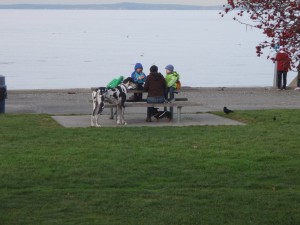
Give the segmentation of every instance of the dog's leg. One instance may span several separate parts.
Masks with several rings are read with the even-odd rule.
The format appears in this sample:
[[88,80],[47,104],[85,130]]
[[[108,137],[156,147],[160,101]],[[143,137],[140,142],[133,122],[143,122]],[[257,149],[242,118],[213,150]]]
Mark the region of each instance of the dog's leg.
[[122,125],[127,125],[127,124],[125,120],[124,113],[125,115],[125,108],[121,106],[121,115]]
[[121,108],[119,104],[117,106],[117,125],[121,125],[121,114],[120,116],[121,112]]
[[92,112],[91,119],[91,127],[95,126],[94,125],[94,116]]
[[98,122],[99,116],[102,112],[104,108],[104,97],[101,93],[99,89],[97,92],[95,90],[92,94],[93,104],[93,109],[91,117],[91,126],[101,127]]
[[98,116],[99,115],[95,112],[97,112],[97,108],[98,108],[97,104],[95,103],[94,109],[91,116],[91,126],[94,127],[92,126],[97,126],[97,122],[96,119]]
[[98,122],[100,115],[98,113],[96,116],[95,122],[96,120],[96,127],[101,127],[101,126]]
[[91,115],[91,127],[95,126],[94,125],[94,117],[95,116]]
[[125,112],[125,102],[127,97],[126,93],[123,93],[122,97],[121,95],[121,101],[120,108],[121,114],[120,112],[121,116],[121,124],[123,125],[127,125],[127,122],[126,124],[124,116]]
[[97,106],[96,95],[97,97],[97,93],[98,92],[94,91],[92,93],[92,101],[93,107],[91,117],[91,126],[93,127],[95,124],[95,115]]
[[104,95],[103,95],[99,92],[97,96],[97,106],[96,110],[97,108],[96,115],[96,125],[97,127],[101,127],[101,125],[99,123],[99,118],[104,109],[105,106],[104,101]]

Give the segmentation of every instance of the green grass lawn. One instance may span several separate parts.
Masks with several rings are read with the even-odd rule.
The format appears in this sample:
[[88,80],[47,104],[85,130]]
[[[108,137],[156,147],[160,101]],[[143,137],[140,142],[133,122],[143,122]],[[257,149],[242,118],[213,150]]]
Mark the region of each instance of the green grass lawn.
[[7,225],[90,224],[119,225],[194,225],[198,224],[209,225],[300,225],[300,110],[270,110],[268,111],[246,111],[236,112],[228,117],[249,123],[245,126],[198,127],[132,128],[79,128],[69,129],[61,127],[47,115],[0,115],[0,225]]

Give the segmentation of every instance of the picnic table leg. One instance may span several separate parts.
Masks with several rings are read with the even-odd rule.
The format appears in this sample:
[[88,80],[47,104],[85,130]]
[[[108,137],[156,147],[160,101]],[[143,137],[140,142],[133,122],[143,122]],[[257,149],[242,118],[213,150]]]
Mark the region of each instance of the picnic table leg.
[[110,119],[113,120],[114,118],[114,112],[112,111],[114,111],[112,106],[110,109]]
[[173,117],[174,112],[173,107],[170,107],[171,119],[173,119],[174,115]]
[[[174,90],[172,87],[173,91],[171,91],[173,92],[169,91],[169,97],[170,101],[174,101]],[[171,117],[172,120],[174,118],[173,114],[174,116],[174,112],[173,107],[170,107]]]
[[[173,107],[170,107],[169,112],[170,110],[171,115],[171,119],[173,119]],[[167,111],[169,109],[166,107],[164,107],[164,111]]]
[[177,109],[177,113],[178,121],[176,122],[180,123],[181,121],[181,112],[182,106],[178,106]]

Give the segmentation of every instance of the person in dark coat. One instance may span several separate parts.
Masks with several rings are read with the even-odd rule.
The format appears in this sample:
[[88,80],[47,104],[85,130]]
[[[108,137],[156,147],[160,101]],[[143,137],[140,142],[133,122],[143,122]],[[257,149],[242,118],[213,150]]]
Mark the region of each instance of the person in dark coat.
[[285,51],[283,47],[280,47],[280,51],[281,52],[277,53],[276,59],[277,63],[277,75],[278,77],[277,82],[277,86],[278,90],[286,90],[287,80],[287,74],[288,72],[291,68],[291,61],[288,54]]
[[[144,87],[144,91],[148,92],[147,103],[164,103],[165,101],[165,97],[164,97],[166,90],[166,82],[164,76],[160,73],[158,73],[158,67],[154,65],[150,67],[150,73],[147,77]],[[146,122],[151,122],[151,114],[153,110],[153,107],[148,107],[147,112],[147,117]]]

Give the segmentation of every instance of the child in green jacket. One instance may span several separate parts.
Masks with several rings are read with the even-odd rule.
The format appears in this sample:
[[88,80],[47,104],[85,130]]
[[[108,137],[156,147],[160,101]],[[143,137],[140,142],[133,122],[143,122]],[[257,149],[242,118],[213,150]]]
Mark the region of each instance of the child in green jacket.
[[[175,71],[174,70],[174,66],[172,65],[168,65],[165,67],[166,71],[166,79],[165,77],[167,87],[167,91],[164,97],[170,101],[172,101],[174,98],[174,93],[176,90],[177,81],[179,81],[180,77],[180,75]],[[169,99],[168,97],[169,94]]]

